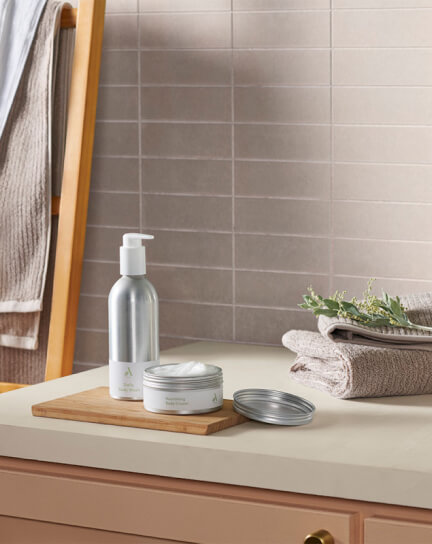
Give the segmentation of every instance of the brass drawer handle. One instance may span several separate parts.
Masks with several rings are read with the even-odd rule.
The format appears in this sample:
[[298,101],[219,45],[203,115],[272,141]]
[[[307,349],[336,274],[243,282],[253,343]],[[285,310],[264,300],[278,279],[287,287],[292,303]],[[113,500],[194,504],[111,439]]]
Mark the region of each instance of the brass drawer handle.
[[304,540],[304,544],[335,544],[333,536],[327,531],[323,529],[320,529],[308,535]]

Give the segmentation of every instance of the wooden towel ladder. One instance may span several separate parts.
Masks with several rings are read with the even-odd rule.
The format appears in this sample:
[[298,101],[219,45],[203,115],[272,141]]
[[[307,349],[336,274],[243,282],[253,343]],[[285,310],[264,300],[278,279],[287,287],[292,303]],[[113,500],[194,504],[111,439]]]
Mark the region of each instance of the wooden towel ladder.
[[[84,250],[88,203],[95,124],[100,65],[104,25],[105,0],[79,0],[78,8],[64,7],[62,12],[61,23],[62,28],[76,28],[68,112],[63,179],[60,197],[53,197],[52,208],[53,215],[58,215],[58,228],[47,355],[45,374],[45,380],[55,379],[72,373],[83,256]],[[0,393],[28,386],[25,384],[0,382]]]

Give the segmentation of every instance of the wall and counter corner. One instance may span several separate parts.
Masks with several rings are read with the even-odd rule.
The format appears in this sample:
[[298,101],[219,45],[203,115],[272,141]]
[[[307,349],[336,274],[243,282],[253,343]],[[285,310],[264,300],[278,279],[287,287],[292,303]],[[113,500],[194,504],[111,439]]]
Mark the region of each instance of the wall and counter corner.
[[107,333],[106,296],[117,274],[118,248],[123,232],[135,230],[156,234],[155,243],[149,251],[149,277],[160,295],[162,348],[198,339],[277,344],[288,328],[313,328],[315,318],[297,310],[298,299],[311,282],[320,293],[340,288],[361,292],[368,276],[378,276],[377,287],[386,286],[390,293],[431,290],[432,137],[430,99],[432,80],[432,0],[113,0],[108,2],[94,161],[76,357],[77,371],[107,362]]

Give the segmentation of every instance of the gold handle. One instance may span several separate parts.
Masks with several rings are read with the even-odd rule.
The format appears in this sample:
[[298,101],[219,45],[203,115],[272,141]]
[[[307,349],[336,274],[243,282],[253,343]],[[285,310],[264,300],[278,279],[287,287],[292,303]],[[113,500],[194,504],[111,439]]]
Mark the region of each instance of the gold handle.
[[315,531],[307,536],[304,541],[304,544],[335,544],[333,536],[327,531],[323,529]]

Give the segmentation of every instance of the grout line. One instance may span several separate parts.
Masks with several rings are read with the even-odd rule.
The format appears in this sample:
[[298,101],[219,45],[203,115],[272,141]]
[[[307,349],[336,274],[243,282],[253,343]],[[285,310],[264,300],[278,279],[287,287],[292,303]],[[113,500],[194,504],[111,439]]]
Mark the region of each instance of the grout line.
[[232,188],[231,211],[232,233],[232,265],[232,337],[235,342],[237,334],[236,329],[236,245],[235,222],[235,92],[234,53],[234,0],[231,0],[231,16],[230,20],[231,28],[231,44],[230,67],[231,99],[231,178]]
[[[138,127],[138,172],[139,180],[138,178],[139,196],[139,232],[143,233],[143,201],[142,158],[142,134],[141,123]],[[142,114],[142,99],[140,90],[141,80],[141,31],[139,15],[138,14],[137,19],[138,30],[137,35],[138,48],[137,57],[137,69],[138,91],[138,109],[137,113],[138,119],[136,120],[140,123]],[[139,0],[136,0],[138,12],[139,12]]]
[[[331,123],[303,122],[282,122],[260,121],[233,121],[229,120],[225,121],[221,120],[202,120],[188,119],[184,120],[178,119],[141,119],[141,121],[130,119],[98,119],[96,124],[115,124],[113,123],[134,125],[145,124],[174,125],[233,125],[231,124],[250,126],[272,126],[317,127],[330,127]],[[341,124],[337,126],[357,127],[360,124]],[[404,127],[417,126],[423,126],[421,125],[384,125],[385,126],[400,126]],[[383,125],[369,125],[362,124],[359,126],[380,127]],[[424,125],[428,127],[432,125]]]
[[[280,126],[307,127],[332,127],[330,126],[345,128],[370,128],[374,129],[391,128],[396,128],[400,129],[409,128],[424,128],[431,129],[432,123],[418,123],[414,124],[410,123],[386,123],[382,122],[378,123],[356,122],[348,123],[329,123],[290,121],[251,121],[241,120],[235,121],[210,119],[206,120],[186,119],[170,119],[166,118],[150,119],[144,118],[140,121],[136,119],[118,118],[100,118],[95,122],[100,125],[107,124],[119,124],[138,125],[142,124],[165,125],[225,125],[252,126],[263,126],[267,127]],[[140,99],[138,102],[138,110],[140,110]]]
[[[349,161],[341,159],[333,161],[335,165],[352,165],[375,166],[395,166],[414,167],[418,166],[423,167],[432,167],[432,162],[393,162],[363,161]],[[236,157],[236,162],[251,162],[277,163],[298,164],[331,164],[331,160],[312,160],[300,158],[286,159],[263,158],[243,157]],[[142,159],[151,160],[191,160],[214,161],[231,161],[231,157],[198,156],[184,155],[175,156],[153,155],[142,155]],[[94,154],[92,158],[127,159],[139,159],[140,155],[112,154]]]
[[333,20],[333,0],[330,0],[330,44],[331,48],[330,57],[330,118],[331,122],[330,135],[330,153],[331,157],[330,176],[330,188],[329,219],[329,228],[330,232],[329,249],[329,293],[334,292],[334,205],[333,201],[334,195],[334,148],[335,142],[334,133],[334,129],[333,78],[334,56],[333,39],[334,35]]
[[[319,46],[287,46],[283,47],[270,46],[266,47],[235,47],[233,52],[310,52],[314,51],[319,52],[326,51],[330,51],[331,47]],[[428,52],[432,51],[432,45],[391,46],[339,46],[333,48],[339,51],[412,51],[420,50]],[[156,46],[152,47],[140,47],[141,52],[230,52],[232,47],[201,47],[197,46],[191,47],[167,47]],[[139,50],[135,48],[104,47],[103,52],[136,52]]]

